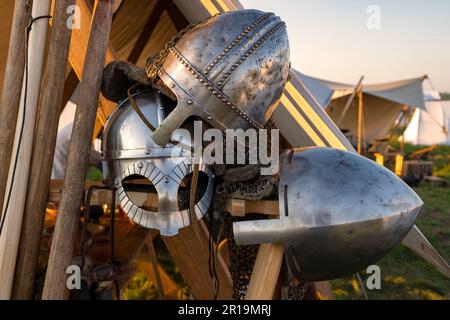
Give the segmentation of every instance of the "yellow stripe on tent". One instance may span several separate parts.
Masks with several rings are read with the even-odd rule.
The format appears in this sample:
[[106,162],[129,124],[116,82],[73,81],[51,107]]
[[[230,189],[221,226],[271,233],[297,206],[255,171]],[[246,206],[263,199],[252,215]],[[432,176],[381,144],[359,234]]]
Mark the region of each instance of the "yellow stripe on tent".
[[214,4],[213,4],[211,0],[201,0],[202,5],[204,6],[211,16],[214,16],[216,14],[220,13],[220,12]]
[[317,134],[314,130],[305,119],[299,112],[285,94],[283,94],[280,101],[286,109],[310,138],[317,146],[321,146],[325,147],[326,145],[324,142]]
[[222,9],[225,12],[229,12],[230,10],[230,9],[223,0],[216,0],[216,1]]
[[310,105],[297,90],[290,81],[286,85],[286,90],[302,109],[319,131],[327,140],[332,147],[344,150],[348,150],[342,143],[334,134],[313,109]]

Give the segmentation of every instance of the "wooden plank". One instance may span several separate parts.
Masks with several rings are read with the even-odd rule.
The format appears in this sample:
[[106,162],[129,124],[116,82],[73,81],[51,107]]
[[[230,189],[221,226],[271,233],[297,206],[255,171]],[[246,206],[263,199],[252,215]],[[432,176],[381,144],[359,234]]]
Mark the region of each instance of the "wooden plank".
[[[9,172],[9,181],[5,198],[4,212],[5,218],[0,240],[0,284],[0,299],[10,299],[12,290],[21,232],[27,187],[30,170],[31,155],[30,151],[33,147],[34,131],[38,109],[38,104],[41,84],[48,27],[48,18],[35,21],[29,34],[27,61],[28,76],[24,80],[20,104],[18,121],[16,125],[16,132]],[[50,12],[51,0],[44,0],[40,1],[34,1],[32,9],[32,17],[48,16]]]
[[284,254],[283,246],[276,244],[261,244],[257,257],[248,288],[246,300],[269,300],[273,299],[279,276]]
[[59,211],[54,233],[42,298],[46,300],[58,300],[67,298],[66,277],[66,268],[71,263],[77,226],[79,218],[79,210],[84,188],[84,182],[87,170],[92,137],[101,85],[103,69],[108,45],[112,19],[112,0],[96,0],[83,70],[83,74],[80,85],[80,98],[75,117],[71,143],[68,156],[68,161],[61,201],[58,210]]
[[[209,253],[208,250],[208,234],[205,232],[206,228],[203,221],[199,221],[201,227],[196,229],[192,225],[186,228],[180,229],[178,235],[170,237],[162,237],[165,244],[181,273],[185,281],[189,286],[195,298],[200,300],[213,299],[213,283],[209,273],[208,264]],[[231,299],[233,292],[231,276],[222,257],[219,255],[216,262],[216,267],[220,285],[218,299]]]
[[159,21],[161,16],[165,9],[166,5],[166,0],[158,0],[150,15],[139,36],[127,60],[135,64],[136,64],[153,32]]
[[13,21],[9,45],[8,55],[3,85],[0,108],[0,203],[0,209],[3,209],[3,203],[7,182],[11,156],[13,145],[17,120],[23,81],[25,58],[25,46],[26,34],[24,31],[28,25],[31,12],[31,1],[19,0],[15,2]]
[[448,278],[450,278],[450,267],[448,264],[431,244],[425,237],[418,228],[414,225],[406,237],[403,239],[402,244],[408,248],[413,251],[436,267],[438,270]]
[[223,210],[229,213],[233,216],[243,217],[247,214],[252,213],[257,213],[276,217],[279,216],[279,202],[271,200],[248,200],[232,199],[228,199],[225,203]]

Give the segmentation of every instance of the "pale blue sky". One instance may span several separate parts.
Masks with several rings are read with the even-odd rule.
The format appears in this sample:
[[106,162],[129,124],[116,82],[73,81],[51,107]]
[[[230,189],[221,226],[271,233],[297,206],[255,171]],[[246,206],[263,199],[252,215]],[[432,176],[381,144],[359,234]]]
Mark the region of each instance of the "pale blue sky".
[[[253,8],[277,13],[287,24],[291,47],[291,60],[294,67],[309,75],[336,81],[355,83],[363,73],[366,78],[366,83],[383,82],[415,77],[428,74],[437,90],[450,92],[450,0],[274,0],[240,0],[246,8]],[[368,30],[367,23],[369,15],[366,11],[370,5],[379,6],[381,13],[381,28],[377,30]]]

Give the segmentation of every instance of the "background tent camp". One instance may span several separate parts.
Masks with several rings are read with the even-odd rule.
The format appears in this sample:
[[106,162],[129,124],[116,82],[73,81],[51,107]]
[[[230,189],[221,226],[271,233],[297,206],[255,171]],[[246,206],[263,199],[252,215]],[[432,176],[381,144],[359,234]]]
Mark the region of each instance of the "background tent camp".
[[[422,83],[425,77],[378,84],[361,85],[362,95],[362,138],[363,144],[370,144],[377,140],[385,139],[389,137],[402,111],[406,110],[405,106],[422,110],[426,110],[423,91],[422,87]],[[316,97],[321,106],[325,109],[332,119],[338,126],[341,130],[345,130],[349,139],[353,145],[356,145],[358,133],[358,122],[359,109],[357,96],[351,96],[356,89],[354,85],[323,80],[312,77],[296,72],[296,74],[305,84]]]
[[450,101],[433,100],[425,102],[425,109],[416,109],[408,126],[404,133],[404,141],[416,145],[450,145],[450,134],[449,130],[450,124]]

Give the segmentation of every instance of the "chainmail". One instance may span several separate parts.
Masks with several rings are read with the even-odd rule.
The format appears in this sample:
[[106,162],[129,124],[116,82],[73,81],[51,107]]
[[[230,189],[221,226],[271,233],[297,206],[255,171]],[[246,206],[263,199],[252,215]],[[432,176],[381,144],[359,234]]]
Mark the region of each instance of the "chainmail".
[[[226,214],[225,222],[224,235],[228,242],[230,253],[230,272],[233,282],[233,299],[242,300],[245,298],[253,269],[259,248],[259,245],[246,245],[240,246],[236,244],[232,230],[232,226],[233,222],[238,221],[249,220],[256,217],[249,215],[243,218],[239,218]],[[238,180],[225,181],[217,185],[215,194],[214,205],[215,210],[222,210],[225,200],[229,198],[238,199],[250,199],[255,200],[269,197],[275,193],[277,189],[278,182],[277,178],[270,176],[259,176],[247,181],[236,181]],[[248,169],[244,166],[241,171],[248,171]]]
[[294,285],[296,284],[290,284],[287,288],[287,300],[303,300],[305,296],[305,294],[307,290],[308,285],[306,283],[304,284],[300,284]]

